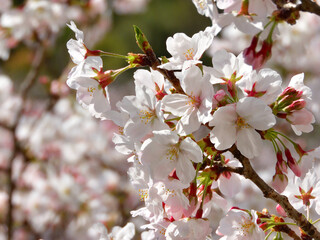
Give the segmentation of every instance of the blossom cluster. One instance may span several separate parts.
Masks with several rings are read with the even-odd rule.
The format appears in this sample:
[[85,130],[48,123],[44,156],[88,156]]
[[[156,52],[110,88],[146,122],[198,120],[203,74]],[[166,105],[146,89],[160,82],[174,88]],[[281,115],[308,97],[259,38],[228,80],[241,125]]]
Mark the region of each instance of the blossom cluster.
[[[212,237],[214,232],[223,239],[266,239],[274,232],[276,239],[282,239],[281,231],[287,233],[291,238],[295,233],[285,223],[288,211],[280,204],[277,208],[278,215],[270,214],[267,209],[260,211],[233,206],[221,220],[217,228],[211,220],[216,208],[225,211],[229,203],[242,189],[243,177],[250,178],[242,171],[261,156],[264,146],[273,146],[273,156],[275,160],[269,162],[273,170],[272,185],[277,191],[288,196],[291,204],[298,210],[307,211],[307,221],[314,223],[310,217],[311,206],[315,206],[316,215],[320,215],[318,199],[319,183],[319,176],[313,168],[317,164],[313,161],[319,157],[319,148],[307,151],[281,131],[280,123],[291,126],[292,132],[298,135],[312,132],[315,119],[313,113],[309,110],[312,99],[311,89],[304,84],[304,73],[294,74],[289,83],[283,82],[280,74],[269,68],[263,68],[264,63],[270,58],[273,35],[279,21],[294,22],[297,17],[293,11],[290,19],[284,19],[271,1],[252,2],[246,1],[217,1],[215,5],[212,1],[193,1],[199,13],[211,18],[213,25],[189,37],[183,33],[177,33],[167,39],[166,45],[171,57],[157,59],[148,41],[139,28],[135,27],[137,43],[145,54],[129,54],[123,57],[129,64],[126,68],[115,70],[104,70],[102,56],[112,56],[112,54],[97,50],[92,51],[86,46],[83,32],[79,30],[72,21],[69,26],[76,34],[76,40],[70,39],[67,45],[71,58],[76,65],[69,73],[67,83],[69,87],[76,90],[78,102],[94,116],[103,120],[111,120],[121,128],[118,134],[114,134],[113,140],[119,152],[128,156],[128,162],[133,163],[128,172],[131,183],[138,190],[140,198],[146,206],[132,212],[132,216],[141,216],[149,223],[141,227],[149,231],[144,234],[142,239],[206,239]],[[241,31],[253,35],[251,45],[237,56],[223,49],[216,51],[212,54],[212,66],[206,66],[200,58],[213,43],[220,30],[232,22]],[[108,85],[115,81],[117,76],[127,69],[149,65],[150,69],[139,69],[134,73],[135,95],[126,96],[112,108],[108,90]],[[256,52],[257,41],[265,32],[269,33],[260,50]],[[223,14],[218,12],[217,7],[224,10]]]
[[[91,0],[87,1],[43,0],[12,1],[3,0],[0,7],[0,59],[8,60],[10,50],[22,43],[36,53],[30,71],[18,91],[9,76],[0,74],[0,179],[4,183],[0,188],[0,239],[81,239],[118,240],[143,239],[202,240],[319,239],[320,204],[319,143],[312,143],[312,150],[303,137],[319,127],[319,104],[314,90],[319,89],[318,70],[319,21],[318,16],[299,11],[312,11],[303,4],[317,4],[313,1],[231,0],[191,0],[198,13],[210,19],[213,24],[191,36],[178,32],[165,41],[169,57],[157,57],[146,37],[138,27],[134,26],[137,43],[144,53],[130,53],[126,56],[94,49],[93,45],[112,24],[112,10],[120,14],[135,13],[145,10],[149,0]],[[46,48],[51,50],[61,31],[67,25],[76,36],[66,44],[72,62],[56,81],[40,74]],[[128,69],[138,69],[133,73],[134,94],[125,96],[118,103],[111,98],[109,85],[118,80],[118,76]],[[115,70],[105,69],[103,57],[117,57],[126,61],[127,66]],[[46,90],[46,101],[28,96],[31,87],[40,83]],[[76,91],[77,105],[69,98],[70,88]],[[206,51],[212,59],[209,64],[202,58]]]

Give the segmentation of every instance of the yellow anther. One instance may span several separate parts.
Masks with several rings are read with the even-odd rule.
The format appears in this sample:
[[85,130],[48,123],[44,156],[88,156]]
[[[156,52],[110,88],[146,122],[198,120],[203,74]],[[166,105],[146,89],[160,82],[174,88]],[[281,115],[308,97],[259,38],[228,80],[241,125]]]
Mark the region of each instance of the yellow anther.
[[238,116],[237,120],[236,121],[237,129],[245,128],[249,128],[250,126],[250,125],[246,123],[246,121],[242,118]]
[[150,111],[146,110],[140,110],[139,116],[141,120],[141,122],[147,124],[154,119],[155,115],[155,113],[154,112],[149,110]]
[[146,189],[139,189],[140,202],[141,201],[145,201],[146,199],[147,197],[148,199],[148,190]]
[[194,52],[195,52],[193,48],[191,48],[187,50],[184,54],[184,56],[185,56],[187,60],[192,60],[194,56]]
[[174,145],[175,146],[171,146],[166,153],[166,156],[168,160],[173,161],[177,160],[178,156],[179,150],[178,146]]

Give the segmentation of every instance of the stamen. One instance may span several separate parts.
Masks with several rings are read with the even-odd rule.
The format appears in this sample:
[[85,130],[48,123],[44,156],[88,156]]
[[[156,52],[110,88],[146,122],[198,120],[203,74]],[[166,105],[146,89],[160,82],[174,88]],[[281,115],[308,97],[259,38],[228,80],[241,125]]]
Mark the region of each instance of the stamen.
[[195,52],[193,48],[191,48],[187,50],[184,54],[184,56],[185,56],[187,60],[192,60],[194,56],[194,52]]

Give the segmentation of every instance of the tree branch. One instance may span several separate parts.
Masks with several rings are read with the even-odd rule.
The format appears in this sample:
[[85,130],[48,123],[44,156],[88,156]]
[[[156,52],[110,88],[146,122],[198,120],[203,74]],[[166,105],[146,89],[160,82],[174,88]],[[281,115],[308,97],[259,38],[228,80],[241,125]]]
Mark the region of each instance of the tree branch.
[[297,10],[306,12],[313,13],[319,16],[320,16],[320,7],[316,2],[309,0],[301,0],[301,4],[298,4],[297,6]]
[[272,0],[273,2],[278,7],[279,11],[280,9],[295,10],[312,13],[317,15],[320,16],[320,7],[315,1],[309,0],[300,0],[300,4],[292,3],[291,1],[287,0]]
[[283,207],[288,217],[292,219],[303,231],[311,237],[317,240],[320,240],[320,234],[313,224],[312,224],[305,218],[303,214],[299,213],[290,203],[287,197],[278,193],[265,182],[260,177],[255,171],[252,167],[249,160],[241,154],[237,148],[234,145],[230,150],[238,160],[242,163],[243,167],[243,176],[248,179],[252,181],[262,192],[265,197],[273,200]]
[[19,93],[22,99],[22,103],[17,112],[12,126],[8,126],[3,124],[0,125],[6,128],[12,133],[13,141],[13,148],[10,156],[8,159],[8,166],[6,170],[8,182],[8,209],[6,218],[7,232],[7,240],[11,240],[13,233],[13,193],[16,187],[14,182],[12,178],[13,170],[13,166],[14,160],[20,151],[21,147],[17,138],[16,131],[18,125],[24,109],[24,104],[29,91],[35,82],[40,70],[40,66],[42,62],[44,54],[44,49],[42,46],[38,46],[32,64],[31,68],[26,77],[21,85]]

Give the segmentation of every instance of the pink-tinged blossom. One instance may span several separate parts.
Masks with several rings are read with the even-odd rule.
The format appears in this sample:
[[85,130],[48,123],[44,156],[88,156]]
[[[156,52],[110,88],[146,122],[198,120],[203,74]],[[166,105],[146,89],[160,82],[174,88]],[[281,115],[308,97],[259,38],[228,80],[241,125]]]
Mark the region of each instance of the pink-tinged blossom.
[[167,60],[169,60],[169,63],[164,63],[159,67],[170,70],[177,70],[189,67],[196,64],[201,63],[200,59],[203,53],[209,48],[211,44],[213,39],[213,35],[208,31],[201,31],[193,35],[192,38],[189,37],[183,33],[177,33],[172,36],[174,37],[169,37],[166,42],[168,52],[173,56]]
[[232,24],[240,31],[246,34],[253,35],[254,35],[262,31],[263,31],[263,26],[262,19],[257,16],[251,16],[249,17],[245,15],[239,15],[235,12],[230,12],[232,13],[226,13],[220,16],[218,22],[218,24],[222,27],[224,27]]
[[139,69],[134,73],[135,85],[140,87],[145,86],[147,90],[148,89],[151,90],[158,100],[161,100],[169,91],[170,87],[172,87],[168,80],[166,82],[164,77],[160,72],[150,69],[150,71],[146,70]]
[[145,240],[155,240],[153,239],[162,240],[166,240],[165,234],[166,230],[166,229],[169,225],[171,222],[167,219],[165,219],[157,223],[152,223],[141,226],[142,229],[151,229],[151,232],[152,230],[154,234],[150,234],[152,237],[152,235],[155,237],[153,238],[149,238]]
[[205,240],[208,235],[209,235],[211,231],[210,224],[208,220],[201,219],[183,218],[178,221],[175,221],[170,224],[167,228],[165,235],[167,240],[189,240],[194,239],[201,240]]
[[[250,1],[249,4],[248,9],[248,13],[251,14],[257,15],[260,17],[266,17],[272,13],[273,11],[277,9],[274,3],[270,0],[258,0],[254,1]],[[217,0],[217,7],[221,9],[224,9],[225,12],[230,12],[234,11],[238,12],[241,11],[241,6],[243,2],[244,1],[238,0]]]
[[[150,88],[146,88],[146,86],[141,84],[137,84],[137,77],[141,83],[141,76],[135,74],[135,86],[136,96],[132,97],[130,101],[123,102],[122,107],[126,109],[131,119],[125,124],[124,129],[124,134],[134,139],[140,140],[148,135],[152,134],[152,131],[169,130],[168,125],[164,121],[163,112],[160,110],[161,106],[161,102],[157,100],[156,93]],[[162,85],[159,80],[159,84],[163,86],[163,82]],[[143,80],[147,81],[150,79],[145,79]]]
[[267,106],[262,100],[252,97],[239,99],[239,102],[221,107],[213,113],[213,119],[209,123],[210,126],[214,126],[213,130],[210,133],[210,141],[215,144],[215,148],[219,150],[224,150],[230,148],[234,143],[241,153],[248,158],[252,158],[259,155],[263,144],[260,134],[255,130],[266,130],[272,127],[276,122],[275,118],[270,107]]
[[204,75],[203,77],[201,70],[197,66],[193,66],[182,72],[182,81],[181,85],[186,94],[174,94],[166,95],[162,100],[162,108],[166,111],[170,112],[176,116],[181,117],[177,124],[176,128],[179,134],[186,135],[191,133],[199,129],[201,123],[205,124],[213,118],[210,113],[212,108],[213,88],[209,81],[209,75]]
[[315,167],[318,160],[320,160],[320,147],[318,147],[314,149],[310,151],[309,151],[301,157],[302,158],[298,161],[299,163],[299,167],[301,171],[301,177],[303,178],[309,170],[310,170]]
[[72,20],[69,25],[68,23],[67,25],[75,34],[76,40],[72,39],[70,39],[67,43],[67,45],[68,51],[72,60],[75,64],[79,64],[80,63],[84,60],[86,56],[87,50],[84,44],[84,35],[82,31],[78,29],[74,22]]
[[289,178],[289,182],[287,187],[283,194],[287,196],[290,202],[294,208],[300,211],[303,210],[307,210],[307,207],[312,207],[315,203],[315,209],[318,214],[320,214],[320,190],[319,171],[319,167],[313,168],[302,178],[291,175]]
[[[225,172],[220,175],[220,176],[217,182],[218,182],[218,186],[222,194],[226,196],[231,198],[241,191],[242,186],[241,183],[241,179],[240,175],[229,172]],[[232,168],[241,167],[241,164],[238,159],[234,158],[233,154],[229,151],[223,154],[223,155],[225,159],[224,160],[225,164],[224,165]]]
[[284,191],[288,184],[288,178],[284,173],[280,172],[278,173],[276,173],[273,177],[272,182],[271,184],[274,189],[280,193],[282,193]]
[[151,176],[156,180],[166,179],[171,172],[175,169],[177,176],[182,183],[187,184],[191,182],[194,178],[196,172],[192,162],[197,163],[202,161],[202,152],[199,146],[189,137],[182,140],[176,133],[168,130],[163,130],[161,131],[154,131],[154,137],[145,141],[142,146],[141,149],[142,152],[141,159],[142,164],[150,167],[151,171]]
[[300,73],[292,77],[288,86],[289,87],[291,87],[298,91],[301,91],[302,93],[302,98],[307,101],[310,100],[311,102],[312,93],[311,89],[305,85],[304,84],[304,73]]
[[221,49],[213,54],[212,59],[212,63],[213,67],[208,67],[204,66],[204,71],[211,76],[210,80],[211,84],[224,83],[232,78],[236,79],[240,79],[245,76],[249,74],[253,70],[251,66],[245,63],[242,55],[235,56],[234,54],[230,53],[223,49]]
[[193,3],[196,7],[199,14],[204,15],[207,17],[209,17],[212,19],[213,19],[217,18],[218,12],[216,7],[214,3],[210,0],[192,0]]
[[[303,132],[308,133],[312,131],[313,130],[313,126],[312,125],[315,121],[314,115],[308,110],[304,108],[298,110],[296,110],[287,115],[287,119],[291,124],[291,126],[293,130],[297,135],[301,135],[302,133]],[[304,85],[303,81],[304,77],[303,73],[293,76],[291,79],[288,87],[294,88],[298,92],[302,93],[301,97],[305,102],[308,108],[308,106],[311,102],[312,92],[310,88]]]
[[97,223],[92,226],[89,230],[89,234],[91,237],[95,237],[95,239],[100,240],[132,240],[135,234],[135,227],[133,223],[132,222],[128,222],[124,227],[121,227],[117,226],[113,227],[111,233],[108,233],[108,231],[106,227],[101,223]]
[[287,215],[285,211],[282,207],[281,205],[277,204],[276,209],[277,213],[281,215],[283,217],[287,217]]
[[295,133],[295,134],[300,135],[302,134],[302,132],[308,133],[314,130],[312,124],[315,123],[315,119],[313,114],[309,111],[307,109],[303,108],[303,109],[290,113],[286,118],[291,125],[292,128]]
[[135,167],[131,167],[128,172],[130,177],[130,181],[133,185],[139,192],[140,201],[143,201],[145,204],[145,206],[137,210],[131,211],[132,217],[138,216],[142,216],[145,220],[156,223],[161,221],[164,216],[163,203],[164,199],[161,193],[163,193],[163,187],[162,189],[163,184],[160,182],[154,184],[154,182],[150,175],[149,168],[140,164],[136,164]]
[[250,215],[248,212],[238,209],[231,209],[224,218],[220,220],[220,224],[216,232],[219,236],[225,236],[220,239],[227,240],[264,240],[265,236],[264,231],[258,226],[257,221],[258,217],[256,211],[251,210]]
[[[77,91],[77,100],[84,108],[88,109],[93,116],[97,117],[101,117],[101,114],[106,112],[111,109],[109,98],[108,87],[107,89],[108,81],[108,73],[102,73],[101,70],[103,65],[102,60],[99,56],[94,58],[88,58],[80,64],[73,68],[68,77],[67,83],[71,88],[75,88]],[[102,78],[99,77],[102,76]]]
[[159,188],[161,187],[162,191],[159,191],[159,193],[162,197],[164,202],[164,209],[166,214],[169,219],[173,218],[174,219],[179,219],[184,216],[185,211],[189,206],[189,200],[185,194],[183,190],[187,188],[190,184],[184,184],[180,181],[175,179],[159,184],[158,182]]
[[276,72],[270,69],[262,69],[258,72],[254,70],[251,74],[244,77],[239,81],[237,82],[237,86],[241,89],[244,94],[249,97],[257,97],[266,102],[266,104],[270,104],[275,101],[277,97],[282,91],[281,84],[282,83],[281,76]]

